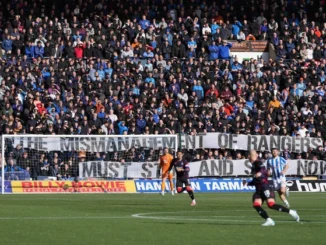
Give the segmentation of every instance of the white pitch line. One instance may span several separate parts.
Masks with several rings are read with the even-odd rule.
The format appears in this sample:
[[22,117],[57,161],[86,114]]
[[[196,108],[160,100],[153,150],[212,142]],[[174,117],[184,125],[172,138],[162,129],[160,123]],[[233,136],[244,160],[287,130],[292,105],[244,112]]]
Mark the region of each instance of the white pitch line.
[[[236,218],[253,218],[253,215],[239,216],[228,216],[220,215],[222,216],[215,215],[213,216],[194,216],[197,218]],[[165,217],[182,218],[191,218],[191,216],[181,216],[177,215],[179,216],[167,216]],[[282,215],[271,215],[272,218],[276,217],[279,218],[283,218],[288,216]],[[309,217],[326,217],[326,215],[309,215]],[[252,212],[255,213],[257,212]]]
[[[147,216],[149,215],[153,215],[158,214],[156,215],[165,214],[172,214],[183,213],[187,211],[181,211],[179,212],[161,212],[147,213],[143,213],[133,214],[132,217],[135,218],[143,219],[164,220],[168,220],[189,221],[203,221],[216,223],[221,222],[228,222],[232,223],[236,222],[243,223],[241,222],[248,223],[260,223],[263,221],[249,220],[243,220],[227,219],[225,220],[221,219],[191,218],[180,218],[180,216],[165,217],[159,216]],[[298,223],[303,224],[304,223],[319,224],[326,224],[326,221],[306,221],[302,222],[298,222]],[[276,223],[297,223],[297,222],[293,221],[286,221],[282,220],[280,221],[276,221]],[[215,217],[228,217],[226,216],[212,216]],[[230,216],[230,218],[235,218],[238,216]]]
[[61,216],[63,217],[58,216],[55,216],[51,217],[0,217],[0,220],[60,220],[79,219],[129,219],[132,217],[128,216],[102,216],[104,217],[98,216]]

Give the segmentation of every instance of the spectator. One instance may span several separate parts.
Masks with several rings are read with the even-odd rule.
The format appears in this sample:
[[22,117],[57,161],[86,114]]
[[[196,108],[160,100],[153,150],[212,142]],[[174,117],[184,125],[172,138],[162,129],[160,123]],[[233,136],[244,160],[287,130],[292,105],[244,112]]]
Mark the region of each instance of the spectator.
[[234,21],[234,24],[232,24],[232,34],[233,38],[236,38],[240,32],[242,25],[236,18]]
[[35,58],[42,57],[43,59],[44,51],[44,47],[42,46],[40,40],[35,47],[34,51],[35,53]]
[[144,119],[142,114],[140,114],[138,119],[137,120],[137,129],[138,129],[140,133],[144,133],[144,132],[146,125],[146,120]]
[[275,95],[274,97],[273,95],[273,100],[271,100],[268,106],[268,109],[273,108],[277,109],[281,108],[282,104],[280,102]]
[[[1,53],[6,55],[0,62],[0,97],[2,106],[0,110],[0,133],[79,134],[138,134],[187,132],[191,134],[213,132],[296,135],[303,123],[311,135],[325,139],[325,69],[326,45],[324,41],[324,24],[320,16],[298,4],[278,3],[279,14],[275,15],[273,1],[264,1],[265,7],[257,0],[240,2],[245,6],[234,7],[231,3],[229,7],[219,6],[219,12],[215,3],[207,10],[196,2],[186,3],[184,8],[171,7],[169,1],[163,1],[159,7],[155,1],[149,11],[139,8],[139,4],[131,4],[133,12],[128,8],[121,12],[119,5],[108,7],[114,14],[107,15],[106,7],[94,8],[90,2],[65,6],[66,11],[62,13],[52,12],[52,5],[45,5],[45,12],[52,14],[47,17],[38,16],[38,10],[27,15],[25,9],[33,9],[33,1],[13,8],[12,4],[8,4],[9,12],[22,12],[19,26],[15,16],[4,15],[0,24],[2,45],[8,40],[12,42],[11,55],[1,46]],[[231,60],[232,44],[243,47],[246,43],[236,44],[230,40],[265,40],[275,45],[277,60],[264,60],[253,56],[248,62],[238,58]],[[186,17],[191,5],[196,18]],[[322,2],[314,1],[316,8],[324,6]],[[52,159],[50,166],[43,174],[53,171]],[[305,10],[306,14],[292,14],[295,5],[295,13]],[[217,157],[222,159],[227,157],[218,151]],[[38,165],[36,176],[41,171]],[[4,7],[10,1],[5,0]],[[245,19],[240,13],[246,13]],[[256,6],[261,6],[258,12]]]
[[147,49],[147,51],[143,53],[142,57],[143,56],[145,58],[150,58],[154,57],[154,53],[150,50],[152,49]]
[[4,171],[6,176],[7,176],[8,180],[19,180],[19,172],[25,171],[21,167],[15,164],[14,159],[10,158],[12,159],[9,159],[8,164],[5,166]]
[[120,121],[118,124],[119,130],[119,134],[122,135],[128,132],[128,128],[129,127],[125,126],[125,122],[124,121]]
[[145,30],[148,28],[149,28],[150,24],[149,20],[147,20],[145,14],[144,16],[143,14],[142,19],[139,23],[140,24],[142,29]]
[[241,42],[242,41],[246,40],[246,38],[245,34],[241,29],[240,32],[237,34],[236,39]]
[[173,46],[172,52],[172,56],[174,57],[181,58],[185,58],[186,51],[185,48],[184,44],[181,43],[181,40],[178,40],[176,45]]
[[195,92],[196,96],[197,96],[198,100],[202,100],[204,97],[204,91],[202,86],[201,85],[201,81],[197,81],[199,82],[197,83],[196,79],[194,82],[194,87],[193,85],[192,91]]
[[75,57],[78,58],[83,58],[83,54],[84,55],[83,53],[85,48],[85,45],[81,43],[79,43],[74,49]]
[[213,41],[211,45],[209,47],[209,56],[210,60],[214,60],[218,59],[219,55],[219,48],[215,43],[215,41]]
[[230,59],[230,50],[232,46],[232,43],[228,43],[227,40],[223,40],[222,45],[219,46],[219,58],[222,59]]
[[302,97],[304,92],[306,89],[306,87],[303,77],[300,77],[299,81],[300,82],[296,84],[297,94],[299,97]]
[[13,46],[13,42],[10,37],[11,36],[7,35],[2,42],[2,47],[3,51],[6,55],[10,55],[12,52]]
[[283,45],[284,44],[280,44],[278,48],[277,49],[277,58],[278,60],[285,59],[286,59],[287,55],[287,52]]

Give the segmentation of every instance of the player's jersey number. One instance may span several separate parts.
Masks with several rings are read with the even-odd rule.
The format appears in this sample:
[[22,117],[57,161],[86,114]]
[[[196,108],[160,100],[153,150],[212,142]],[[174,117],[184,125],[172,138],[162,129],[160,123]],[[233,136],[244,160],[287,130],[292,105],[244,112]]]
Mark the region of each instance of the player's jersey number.
[[266,190],[265,189],[264,194],[266,197],[267,198],[271,197],[270,196],[270,191],[269,190]]

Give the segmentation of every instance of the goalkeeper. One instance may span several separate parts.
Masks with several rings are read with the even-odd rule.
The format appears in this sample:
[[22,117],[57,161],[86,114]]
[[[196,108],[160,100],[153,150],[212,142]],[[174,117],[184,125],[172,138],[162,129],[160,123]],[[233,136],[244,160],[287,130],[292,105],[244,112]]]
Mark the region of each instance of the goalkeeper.
[[173,157],[169,152],[168,148],[164,148],[164,151],[162,156],[160,156],[160,166],[162,177],[161,191],[161,195],[164,195],[165,193],[166,181],[167,177],[169,179],[171,194],[174,195],[173,172],[172,174],[171,167],[171,166],[173,159]]

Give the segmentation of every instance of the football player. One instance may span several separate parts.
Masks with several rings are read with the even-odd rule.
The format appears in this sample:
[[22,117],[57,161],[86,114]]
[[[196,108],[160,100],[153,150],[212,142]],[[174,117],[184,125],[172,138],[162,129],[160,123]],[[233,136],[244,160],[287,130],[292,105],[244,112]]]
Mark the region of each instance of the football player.
[[267,168],[269,176],[272,176],[273,180],[274,188],[278,193],[280,198],[284,203],[287,208],[291,207],[286,197],[287,196],[289,195],[289,190],[286,186],[286,179],[285,174],[289,167],[289,166],[284,158],[279,156],[279,152],[277,148],[272,148],[272,153],[273,157],[267,160]]
[[253,194],[253,205],[254,209],[258,212],[260,216],[267,221],[261,225],[264,226],[274,226],[275,222],[270,218],[265,210],[261,207],[264,201],[266,201],[269,208],[277,211],[289,213],[298,223],[300,219],[296,211],[289,209],[281,205],[275,203],[275,194],[273,190],[269,187],[268,180],[268,173],[265,167],[262,162],[258,159],[258,155],[256,151],[252,150],[249,156],[249,160],[252,164],[252,168],[253,180],[248,183],[244,180],[243,183],[244,185],[255,186],[257,191]]
[[197,204],[196,203],[193,190],[192,190],[190,181],[189,176],[189,170],[190,172],[189,163],[184,159],[183,158],[183,154],[180,150],[177,153],[177,158],[174,159],[171,168],[173,167],[175,168],[177,180],[176,181],[177,193],[182,193],[186,190],[188,193],[191,199],[192,199],[191,206],[195,206]]
[[169,179],[171,194],[174,195],[173,175],[173,174],[171,171],[171,167],[173,159],[173,157],[169,152],[168,148],[165,148],[164,151],[163,155],[160,158],[160,167],[162,175],[161,194],[162,195],[164,195],[165,191],[166,181],[167,177]]

